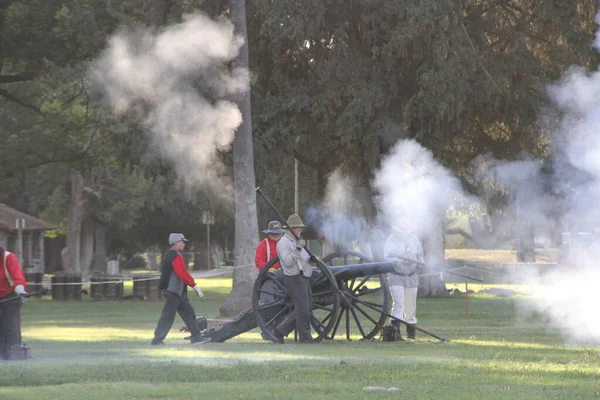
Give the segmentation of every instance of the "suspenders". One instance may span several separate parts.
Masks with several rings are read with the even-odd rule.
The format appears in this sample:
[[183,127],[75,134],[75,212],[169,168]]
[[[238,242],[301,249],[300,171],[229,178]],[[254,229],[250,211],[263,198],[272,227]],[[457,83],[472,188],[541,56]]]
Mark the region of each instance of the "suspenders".
[[13,286],[14,282],[7,268],[7,260],[8,256],[10,253],[9,252],[5,250],[4,253],[3,260],[3,264],[6,277],[11,287]]
[[265,238],[264,240],[266,244],[267,259],[267,263],[269,260],[270,262],[271,256],[270,252],[271,254],[270,245],[268,239],[269,238]]

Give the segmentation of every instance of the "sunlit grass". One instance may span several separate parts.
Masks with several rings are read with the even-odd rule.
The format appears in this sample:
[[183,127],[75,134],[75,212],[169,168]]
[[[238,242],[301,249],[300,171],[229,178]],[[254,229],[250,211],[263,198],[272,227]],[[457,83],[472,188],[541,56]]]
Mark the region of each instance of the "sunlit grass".
[[[32,348],[33,359],[20,362],[0,362],[0,399],[132,399],[167,398],[262,399],[354,399],[377,398],[444,399],[536,399],[599,398],[600,394],[597,384],[600,373],[600,348],[564,345],[561,331],[548,326],[543,316],[522,316],[520,311],[530,299],[525,296],[518,300],[477,294],[470,296],[469,313],[465,312],[465,298],[418,298],[419,326],[451,340],[444,343],[418,332],[416,341],[397,343],[357,340],[361,337],[354,333],[348,342],[342,333],[337,340],[310,345],[294,344],[291,335],[284,346],[263,341],[257,329],[220,344],[190,345],[176,329],[181,323],[178,317],[163,346],[149,346],[150,340],[163,303],[139,300],[58,302],[45,298],[28,300],[23,307],[23,338]],[[206,298],[190,297],[198,315],[216,317],[221,303],[232,286],[227,278],[199,279]],[[365,393],[361,390],[367,386],[400,387],[402,392]],[[494,285],[469,285],[469,289],[478,290]],[[513,285],[501,285],[519,291],[523,288]]]
[[[446,249],[445,256],[447,260],[467,260],[474,263],[484,262],[498,265],[503,264],[515,264],[517,259],[515,250],[477,249]],[[557,259],[558,250],[554,248],[548,249],[535,249],[536,263],[555,263]]]

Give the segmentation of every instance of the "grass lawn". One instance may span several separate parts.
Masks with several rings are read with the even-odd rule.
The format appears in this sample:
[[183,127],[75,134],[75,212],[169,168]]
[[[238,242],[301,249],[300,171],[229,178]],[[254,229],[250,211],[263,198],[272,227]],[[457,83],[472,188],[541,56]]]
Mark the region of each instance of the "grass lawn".
[[[392,343],[335,340],[311,345],[290,344],[276,345],[261,340],[259,332],[253,331],[225,343],[191,346],[176,329],[181,323],[178,317],[164,347],[155,347],[148,345],[163,303],[133,300],[96,302],[87,300],[76,302],[59,302],[46,299],[34,299],[26,302],[23,309],[23,337],[32,348],[33,358],[25,361],[0,361],[0,399],[346,399],[572,399],[600,398],[600,348],[564,346],[559,331],[546,326],[544,317],[521,314],[526,297],[515,299],[496,298],[488,295],[471,295],[469,313],[465,312],[464,298],[418,299],[419,326],[452,340],[442,343],[419,333],[416,342]],[[230,279],[214,278],[199,281],[207,297],[193,300],[197,314],[215,318],[219,306],[230,288]],[[396,387],[401,391],[363,392],[367,386]]]

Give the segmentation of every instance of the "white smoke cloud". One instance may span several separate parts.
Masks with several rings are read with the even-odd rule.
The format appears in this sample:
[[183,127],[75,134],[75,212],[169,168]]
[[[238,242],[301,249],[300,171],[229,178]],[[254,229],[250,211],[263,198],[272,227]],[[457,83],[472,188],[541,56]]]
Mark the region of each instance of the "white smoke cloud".
[[319,209],[314,208],[307,212],[308,219],[317,222],[319,231],[324,237],[329,245],[339,245],[348,250],[356,250],[369,257],[373,257],[368,241],[370,229],[367,223],[362,206],[356,197],[356,182],[352,178],[345,176],[338,170],[328,176],[323,207]]
[[377,171],[373,184],[379,193],[378,204],[381,219],[392,225],[398,220],[401,215],[410,215],[416,228],[416,233],[424,236],[437,226],[445,217],[447,208],[455,196],[461,193],[460,185],[457,179],[445,168],[435,160],[432,153],[413,140],[402,140],[395,145],[389,155],[382,161],[381,168]]
[[[567,342],[574,344],[596,342],[600,339],[600,321],[596,316],[597,312],[598,294],[597,286],[600,279],[600,272],[596,265],[594,268],[581,266],[583,267],[574,267],[569,271],[557,271],[533,278],[525,279],[531,289],[531,293],[533,300],[533,308],[538,312],[545,314],[548,318],[551,326],[560,330]],[[528,299],[523,305],[528,309],[532,305]]]
[[[600,339],[600,321],[595,317],[598,298],[597,284],[600,280],[600,255],[598,241],[594,244],[595,228],[600,227],[600,209],[597,202],[600,197],[600,71],[588,73],[581,68],[571,68],[559,83],[549,86],[548,92],[561,113],[560,123],[554,137],[554,165],[553,184],[559,191],[553,200],[564,227],[569,230],[573,249],[566,257],[573,259],[574,264],[545,275],[525,279],[534,289],[534,309],[546,314],[553,326],[559,328],[568,341],[574,343],[598,343]],[[600,51],[600,39],[597,33],[595,45]],[[600,14],[595,21],[600,22]],[[587,235],[577,235],[582,231]]]
[[397,142],[391,151],[382,161],[381,166],[375,173],[373,187],[377,192],[376,199],[363,199],[367,201],[374,201],[377,209],[377,219],[368,221],[359,198],[367,195],[355,181],[339,172],[334,172],[329,176],[323,207],[307,210],[307,220],[319,230],[327,239],[348,249],[358,251],[373,259],[378,249],[372,247],[382,245],[394,224],[401,215],[410,215],[415,229],[415,233],[422,237],[428,237],[433,229],[437,229],[444,223],[448,205],[471,200],[462,191],[458,180],[434,158],[432,153],[413,140],[402,140]]
[[107,48],[93,64],[90,70],[90,79],[95,89],[116,115],[134,114],[142,123],[151,140],[152,149],[161,157],[172,161],[178,175],[189,187],[196,188],[201,187],[210,189],[226,198],[231,194],[231,184],[223,178],[223,166],[216,157],[216,150],[225,148],[231,144],[236,129],[242,121],[241,113],[235,104],[225,98],[247,88],[248,72],[244,70],[230,71],[226,65],[237,55],[243,40],[234,34],[234,26],[228,22],[216,22],[203,15],[195,14],[186,17],[182,23],[168,27],[157,33],[141,28],[123,30],[110,38]]

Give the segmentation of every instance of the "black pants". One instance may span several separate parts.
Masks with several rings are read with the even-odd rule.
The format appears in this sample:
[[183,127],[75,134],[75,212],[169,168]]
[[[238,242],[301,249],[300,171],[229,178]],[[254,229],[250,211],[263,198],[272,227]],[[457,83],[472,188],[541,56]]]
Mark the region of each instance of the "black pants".
[[281,324],[276,327],[285,337],[295,328],[296,328],[300,342],[312,342],[311,327],[310,323],[312,294],[310,284],[310,279],[297,274],[296,276],[284,276],[284,283],[294,307],[294,309]]
[[22,304],[22,300],[15,294],[10,295],[0,299],[1,300],[8,300],[0,303],[0,356],[4,359],[8,359],[10,355],[10,348],[14,345],[21,344],[20,319],[20,312]]
[[161,341],[166,337],[173,324],[176,312],[178,313],[186,325],[192,336],[196,336],[200,334],[199,328],[196,323],[196,316],[193,308],[186,293],[180,296],[174,293],[167,291],[163,291],[163,293],[165,300],[161,315],[154,333],[154,341]]

